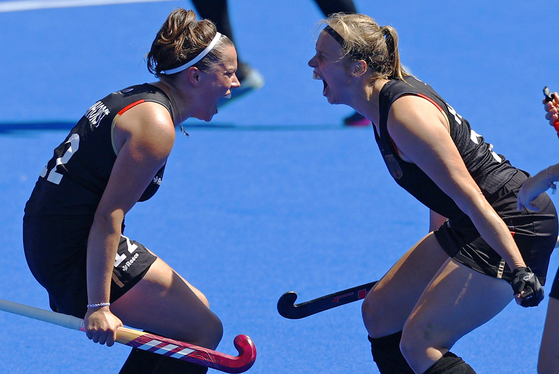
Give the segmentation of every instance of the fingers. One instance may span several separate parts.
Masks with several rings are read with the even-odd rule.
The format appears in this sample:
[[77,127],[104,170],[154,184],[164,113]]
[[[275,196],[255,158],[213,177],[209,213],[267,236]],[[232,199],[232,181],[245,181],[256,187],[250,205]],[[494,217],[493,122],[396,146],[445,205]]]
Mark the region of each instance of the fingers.
[[540,195],[536,195],[538,196],[532,198],[530,197],[524,197],[524,195],[520,194],[519,195],[517,199],[517,210],[520,211],[524,208],[535,211],[539,211],[540,210],[538,206],[534,204],[534,200]]
[[116,338],[116,329],[115,331],[111,330],[103,331],[88,330],[86,333],[87,337],[95,343],[102,344],[100,345],[104,345],[106,344],[109,348],[110,347],[115,344]]
[[86,334],[89,339],[96,343],[103,345],[112,346],[116,340],[118,328],[123,326],[123,325],[120,319],[112,313],[108,307],[101,308],[89,309],[84,319],[84,323],[86,327]]
[[555,91],[552,96],[553,96],[553,100],[551,101],[546,101],[544,98],[544,110],[547,112],[545,117],[550,123],[552,125],[559,120],[559,97],[558,95]]
[[529,267],[518,267],[513,270],[513,279],[511,283],[515,299],[522,307],[535,307],[544,299],[544,291],[538,279]]
[[559,117],[556,109],[554,108],[553,108],[546,112],[545,118],[552,124],[557,121]]
[[532,209],[531,206],[532,205],[531,202],[527,201],[522,195],[519,195],[517,199],[517,209],[518,211],[522,211],[523,208]]
[[114,333],[110,335],[106,341],[106,345],[109,347],[113,346],[116,340],[116,332],[114,332]]
[[523,302],[526,295],[526,293],[524,289],[523,291],[514,295],[514,298],[516,302],[518,305],[522,305],[522,301]]

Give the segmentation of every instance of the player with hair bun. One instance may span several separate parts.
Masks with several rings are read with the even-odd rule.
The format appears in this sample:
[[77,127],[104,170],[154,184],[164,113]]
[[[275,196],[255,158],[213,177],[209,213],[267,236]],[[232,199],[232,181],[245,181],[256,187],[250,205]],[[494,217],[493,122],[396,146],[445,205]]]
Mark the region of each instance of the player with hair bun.
[[[157,34],[147,58],[148,68],[159,80],[155,82],[131,86],[109,95],[93,104],[55,151],[39,178],[25,208],[23,235],[26,259],[34,276],[48,292],[52,310],[84,319],[87,336],[96,343],[113,345],[117,329],[125,324],[173,339],[215,349],[222,338],[223,328],[220,320],[210,309],[206,297],[142,244],[124,236],[124,217],[136,203],[151,198],[161,183],[167,160],[175,141],[176,127],[189,117],[210,121],[217,112],[217,102],[240,84],[236,76],[237,57],[234,45],[227,37],[217,32],[214,24],[208,20],[197,20],[193,10],[176,9],[169,16]],[[206,373],[208,368],[134,348],[121,370],[120,374],[165,373]]]

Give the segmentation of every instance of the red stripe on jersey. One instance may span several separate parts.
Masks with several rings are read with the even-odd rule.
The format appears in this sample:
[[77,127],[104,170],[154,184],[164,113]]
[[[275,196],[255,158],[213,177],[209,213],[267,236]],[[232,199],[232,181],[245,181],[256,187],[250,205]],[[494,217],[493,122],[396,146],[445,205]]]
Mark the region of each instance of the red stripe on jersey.
[[423,95],[424,94],[417,93],[418,96],[423,98],[427,100],[433,104],[443,113],[444,113],[444,111],[439,104],[432,99],[427,96]]
[[137,101],[132,103],[125,107],[120,111],[116,114],[119,116],[121,115],[128,110],[137,105],[145,102],[145,100],[143,99]]

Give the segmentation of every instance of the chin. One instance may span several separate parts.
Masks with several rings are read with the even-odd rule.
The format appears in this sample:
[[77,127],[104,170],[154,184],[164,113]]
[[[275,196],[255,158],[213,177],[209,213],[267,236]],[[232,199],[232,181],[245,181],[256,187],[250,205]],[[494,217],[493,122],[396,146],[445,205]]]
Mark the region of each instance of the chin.
[[212,114],[208,114],[202,119],[206,122],[210,122],[213,118],[216,113]]
[[336,99],[326,96],[326,98],[329,104],[334,105],[339,104],[334,100]]
[[213,112],[212,114],[212,111],[209,111],[205,113],[200,113],[197,115],[192,117],[202,121],[209,122],[213,119],[214,115],[218,113],[217,107]]
[[335,99],[325,91],[324,93],[323,91],[323,95],[327,100],[329,104],[336,104]]

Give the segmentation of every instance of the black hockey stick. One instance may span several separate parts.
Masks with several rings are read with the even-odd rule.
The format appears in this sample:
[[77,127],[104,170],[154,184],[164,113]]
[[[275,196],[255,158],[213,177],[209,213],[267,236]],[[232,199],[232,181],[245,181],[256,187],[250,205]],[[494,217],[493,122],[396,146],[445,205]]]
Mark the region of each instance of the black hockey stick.
[[553,95],[547,86],[545,86],[543,90],[544,95],[545,97],[545,101],[548,102],[553,101]]
[[298,296],[296,292],[290,291],[283,294],[278,301],[277,308],[280,315],[289,319],[299,319],[339,306],[347,304],[365,298],[368,293],[377,282],[376,281],[327,295],[299,304],[294,304]]

